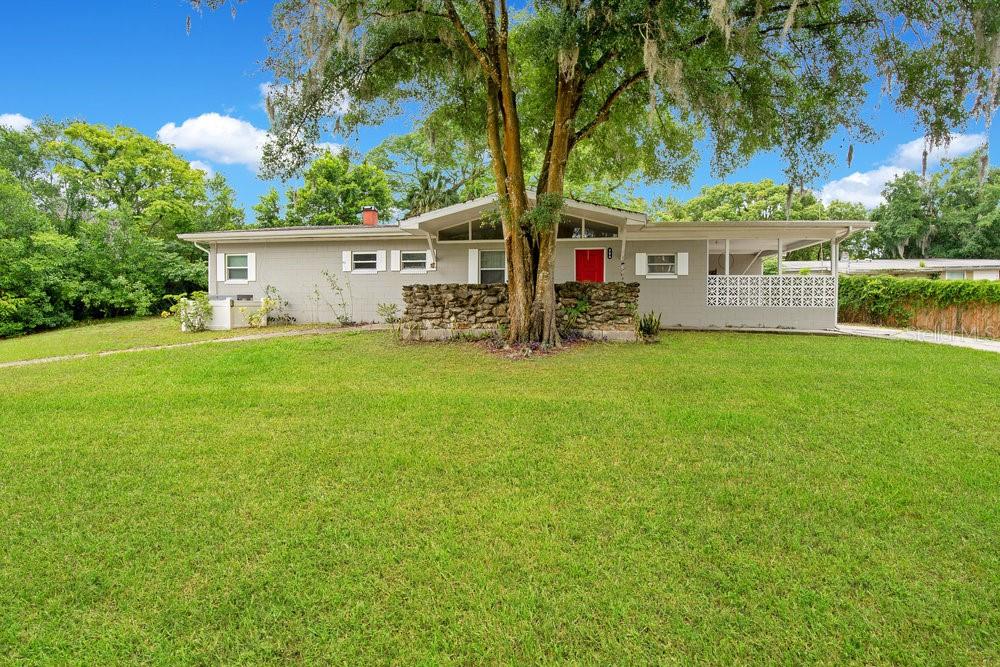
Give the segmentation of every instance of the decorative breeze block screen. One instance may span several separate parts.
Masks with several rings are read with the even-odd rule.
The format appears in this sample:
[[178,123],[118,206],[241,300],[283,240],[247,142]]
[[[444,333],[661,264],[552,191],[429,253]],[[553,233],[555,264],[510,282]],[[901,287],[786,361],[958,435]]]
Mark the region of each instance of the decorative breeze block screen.
[[729,307],[802,307],[835,308],[837,301],[837,289],[836,278],[831,276],[769,275],[716,275],[708,276],[706,301],[708,306]]

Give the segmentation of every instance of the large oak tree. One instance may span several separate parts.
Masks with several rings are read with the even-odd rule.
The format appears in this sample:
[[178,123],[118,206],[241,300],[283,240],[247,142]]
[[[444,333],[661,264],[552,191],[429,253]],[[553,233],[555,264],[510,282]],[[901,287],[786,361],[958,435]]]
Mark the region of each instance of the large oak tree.
[[[779,151],[790,182],[810,181],[829,159],[823,148],[842,127],[859,140],[872,136],[859,113],[875,77],[900,106],[913,109],[931,144],[942,142],[973,113],[991,114],[996,102],[997,67],[1000,62],[1000,12],[994,0],[541,0],[513,8],[504,0],[283,0],[276,5],[269,66],[281,83],[269,104],[276,138],[265,154],[276,174],[297,171],[324,130],[348,132],[379,123],[416,102],[424,115],[445,114],[486,139],[502,217],[509,275],[510,340],[558,344],[554,287],[556,224],[567,174],[599,179],[629,173],[646,180],[682,180],[690,173],[699,137],[711,141],[715,173],[729,172],[760,151]],[[233,0],[204,0],[217,7]]]

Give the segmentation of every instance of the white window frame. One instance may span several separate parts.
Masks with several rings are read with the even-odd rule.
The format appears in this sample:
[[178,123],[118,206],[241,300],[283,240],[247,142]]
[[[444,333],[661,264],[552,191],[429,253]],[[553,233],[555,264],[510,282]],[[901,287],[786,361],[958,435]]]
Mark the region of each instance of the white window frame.
[[482,274],[483,270],[496,271],[500,269],[496,268],[483,268],[483,252],[497,252],[503,254],[503,267],[504,275],[503,282],[506,283],[508,279],[508,275],[505,250],[501,249],[485,248],[478,251],[479,266],[478,271],[478,276],[479,284],[485,284],[482,279]]
[[[430,260],[428,250],[400,250],[400,273],[405,274],[424,274],[428,271]],[[404,256],[408,254],[413,255],[421,255],[423,258],[423,267],[419,268],[406,268],[405,264],[408,260]],[[415,261],[411,259],[410,261]]]
[[[951,270],[945,270],[944,275],[944,280],[964,280],[966,276],[966,272],[964,270],[955,269]],[[962,274],[958,277],[952,277],[953,274]]]
[[[378,252],[373,250],[369,251],[351,251],[351,274],[377,274],[378,270]],[[370,268],[356,268],[358,260],[357,255],[371,255],[372,257],[371,263],[374,265]],[[368,262],[368,260],[361,260],[363,261]]]
[[[651,279],[676,279],[678,276],[678,253],[646,253],[646,273],[645,277]],[[651,266],[670,266],[673,265],[673,272],[655,272],[651,270]],[[673,262],[651,262],[652,257],[673,257]]]
[[[228,254],[224,255],[224,284],[242,285],[249,284],[250,272],[250,253],[238,253]],[[243,257],[246,261],[245,267],[229,267],[229,259],[235,257]],[[231,268],[238,269],[242,269],[246,271],[246,278],[230,278],[230,272]]]

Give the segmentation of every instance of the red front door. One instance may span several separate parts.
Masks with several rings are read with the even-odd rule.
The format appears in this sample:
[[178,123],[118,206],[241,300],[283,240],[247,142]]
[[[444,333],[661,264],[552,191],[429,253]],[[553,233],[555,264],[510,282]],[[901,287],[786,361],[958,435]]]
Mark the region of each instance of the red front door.
[[575,253],[575,279],[579,282],[604,282],[604,248],[597,248],[595,249],[576,249]]

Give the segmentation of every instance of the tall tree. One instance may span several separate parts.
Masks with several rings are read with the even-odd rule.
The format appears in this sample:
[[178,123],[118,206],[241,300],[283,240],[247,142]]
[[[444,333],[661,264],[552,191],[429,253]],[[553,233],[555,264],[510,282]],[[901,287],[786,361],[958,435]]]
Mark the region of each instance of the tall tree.
[[983,150],[972,155],[944,162],[939,170],[925,178],[911,172],[902,174],[888,184],[882,193],[886,201],[873,210],[872,218],[877,224],[870,234],[872,242],[882,255],[901,258],[949,257],[956,258],[1000,258],[1000,168],[989,168],[982,174]]
[[283,221],[281,215],[281,211],[280,196],[276,188],[272,187],[268,192],[261,196],[257,204],[252,207],[255,215],[255,226],[266,228],[283,226]]
[[437,208],[487,194],[492,187],[485,142],[470,136],[444,112],[438,112],[425,119],[409,134],[391,136],[367,154],[366,161],[378,166],[386,173],[391,188],[397,195],[396,204],[406,218]]
[[931,213],[931,196],[920,176],[912,172],[906,172],[887,184],[883,192],[886,203],[877,207],[872,214],[872,218],[876,223],[873,236],[878,244],[889,256],[898,258],[925,257],[937,227]]
[[388,211],[392,204],[391,194],[385,174],[376,166],[366,163],[352,165],[346,152],[335,154],[326,152],[314,160],[304,174],[304,185],[289,197],[289,219],[292,224],[319,225],[344,225],[357,223],[363,206],[373,206],[384,212]]
[[[415,98],[429,110],[448,109],[470,134],[485,135],[501,211],[508,268],[510,340],[558,343],[554,283],[556,223],[568,173],[587,172],[591,178],[638,171],[647,179],[682,178],[690,172],[696,139],[708,131],[717,173],[730,170],[758,151],[779,148],[792,181],[810,180],[827,157],[822,147],[839,127],[865,138],[869,131],[858,115],[872,64],[893,86],[898,103],[913,107],[934,144],[969,116],[966,100],[975,88],[981,93],[975,109],[991,115],[996,101],[995,89],[987,86],[992,66],[996,81],[1000,19],[993,0],[602,0],[538,0],[512,18],[506,0],[281,0],[275,11],[276,40],[268,63],[284,86],[269,100],[276,140],[264,151],[268,165],[278,173],[299,168],[320,136],[325,120],[346,104],[333,129],[348,131],[380,122]],[[534,209],[528,194],[530,164],[538,168]],[[205,0],[219,7],[225,0]]]

